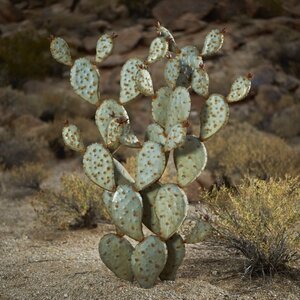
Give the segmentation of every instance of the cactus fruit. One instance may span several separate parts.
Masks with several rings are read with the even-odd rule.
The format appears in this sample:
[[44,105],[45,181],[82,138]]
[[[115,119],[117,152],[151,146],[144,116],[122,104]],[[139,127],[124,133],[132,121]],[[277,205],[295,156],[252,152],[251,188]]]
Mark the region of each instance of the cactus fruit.
[[[103,189],[103,202],[117,233],[105,235],[101,240],[99,246],[100,257],[106,266],[120,278],[131,281],[135,278],[142,287],[149,288],[153,286],[158,278],[162,280],[174,280],[178,269],[185,255],[185,243],[199,243],[212,232],[210,224],[199,219],[191,219],[187,218],[188,204],[185,192],[181,189],[194,181],[201,173],[207,164],[207,155],[204,142],[219,131],[227,122],[229,115],[229,104],[246,98],[251,86],[251,75],[238,77],[233,83],[227,96],[209,93],[209,77],[205,69],[203,58],[217,53],[222,46],[224,38],[224,30],[214,29],[206,35],[203,48],[189,45],[180,49],[170,31],[158,23],[156,28],[159,36],[152,41],[147,57],[127,59],[121,70],[119,99],[100,99],[99,71],[89,58],[79,58],[73,62],[68,45],[62,38],[52,38],[50,48],[52,55],[57,61],[71,67],[70,81],[75,93],[90,103],[96,105],[95,121],[103,141],[94,143],[85,148],[79,130],[75,125],[66,123],[62,133],[65,144],[70,148],[83,154],[83,164],[85,173],[92,181]],[[139,96],[151,96],[153,122],[147,126],[145,138],[142,144],[133,131],[125,105]],[[205,102],[200,112],[200,134],[196,136],[192,135],[192,126],[188,129],[191,106],[190,89],[196,93],[195,97],[205,97]],[[134,179],[116,158],[120,146],[138,148],[136,159],[136,171]],[[95,62],[98,66],[112,53],[115,34],[104,34],[98,40],[96,48]],[[149,70],[154,63],[167,58],[164,70],[165,85],[155,91]],[[162,183],[160,179],[172,154],[177,174],[176,183]],[[135,249],[124,236],[125,235],[139,242]],[[143,224],[153,233],[149,237],[143,231]],[[189,230],[181,235],[186,225],[189,225]]]
[[176,233],[170,238],[166,242],[168,254],[167,261],[165,266],[159,277],[163,280],[170,280],[174,281],[175,280],[177,271],[181,264],[184,258],[185,254],[185,246],[184,241],[180,235]]
[[99,245],[99,250],[100,256],[103,262],[115,275],[124,280],[133,281],[134,278],[131,266],[131,257],[134,250],[133,246],[124,238],[118,236],[114,234],[107,234],[101,238]]
[[131,257],[132,270],[136,279],[143,288],[149,288],[153,286],[159,275],[162,271],[166,263],[167,259],[167,251],[166,244],[162,241],[156,236],[149,236],[143,241],[137,245]]

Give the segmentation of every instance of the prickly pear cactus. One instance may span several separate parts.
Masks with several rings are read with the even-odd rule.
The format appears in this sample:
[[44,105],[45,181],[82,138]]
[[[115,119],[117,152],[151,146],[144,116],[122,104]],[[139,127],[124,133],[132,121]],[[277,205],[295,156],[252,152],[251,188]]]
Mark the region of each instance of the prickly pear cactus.
[[[225,30],[215,29],[208,33],[202,47],[189,45],[179,49],[172,33],[158,22],[156,28],[158,35],[151,44],[147,57],[129,58],[122,68],[120,76],[120,90],[119,97],[114,99],[102,99],[100,91],[100,73],[98,67],[113,51],[116,35],[107,33],[99,37],[96,47],[95,58],[72,58],[70,48],[64,39],[57,37],[51,39],[50,49],[54,59],[70,68],[70,81],[75,93],[84,100],[96,106],[95,119],[102,141],[96,141],[90,145],[84,145],[79,128],[74,124],[66,123],[62,130],[63,139],[67,147],[83,155],[83,165],[86,175],[103,190],[103,203],[117,232],[102,236],[99,245],[99,253],[104,264],[119,278],[130,281],[136,280],[144,288],[151,288],[158,279],[165,280],[175,280],[177,271],[185,258],[185,244],[202,242],[213,231],[208,221],[188,218],[188,199],[182,188],[187,186],[195,180],[205,168],[207,161],[207,154],[204,142],[222,129],[229,117],[229,105],[245,98],[251,89],[251,75],[240,76],[234,80],[226,95],[211,93],[209,86],[209,77],[203,60],[208,56],[216,54],[223,45]],[[125,104],[141,97],[151,97],[153,123],[147,126],[143,143],[135,135]],[[120,146],[125,147],[137,148],[135,177],[133,178],[116,158]],[[199,136],[192,133],[189,127],[189,120],[192,104],[191,91],[195,92],[195,97],[202,98],[205,102],[199,114],[200,122]],[[152,65],[162,59],[165,63],[164,74],[165,84],[157,90],[151,76]],[[162,183],[160,180],[169,161],[172,156],[177,173],[176,182]],[[135,240],[139,243],[134,248],[126,236]],[[144,224],[152,232],[150,236],[143,229]]]

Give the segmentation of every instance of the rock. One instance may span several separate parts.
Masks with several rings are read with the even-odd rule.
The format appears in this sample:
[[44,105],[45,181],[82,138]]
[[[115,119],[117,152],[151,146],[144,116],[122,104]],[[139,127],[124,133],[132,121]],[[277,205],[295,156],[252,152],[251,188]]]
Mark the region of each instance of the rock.
[[273,116],[271,122],[270,127],[271,131],[277,135],[281,136],[279,137],[290,138],[295,137],[300,134],[300,106],[299,104],[295,104],[279,112]]
[[21,11],[14,6],[11,2],[12,1],[5,0],[1,0],[0,3],[0,17],[1,23],[5,23],[16,22],[20,21],[24,19],[24,17]]
[[114,49],[114,53],[124,53],[128,52],[134,48],[142,38],[143,36],[143,26],[139,24],[139,25],[134,26],[125,28],[122,30],[117,32],[118,36],[119,36],[116,40]]
[[106,59],[102,62],[101,63],[100,67],[110,68],[122,65],[126,62],[126,57],[118,54],[112,54]]
[[271,65],[262,65],[258,67],[250,71],[253,75],[252,84],[252,88],[251,86],[252,91],[257,91],[258,88],[262,85],[272,84],[275,81],[276,71]]
[[189,12],[184,14],[177,19],[174,20],[170,25],[170,29],[174,31],[184,31],[187,33],[193,33],[199,31],[203,29],[207,26],[207,23],[203,21],[199,20],[198,14],[192,13],[193,12]]
[[153,8],[152,12],[153,16],[158,20],[164,25],[168,26],[170,24],[175,20],[182,15],[187,12],[192,12],[197,14],[200,20],[201,19],[208,15],[212,11],[215,6],[217,2],[216,0],[209,0],[211,1],[201,0],[196,1],[194,0],[162,0]]
[[258,93],[255,98],[255,102],[256,102],[260,110],[266,114],[270,115],[276,111],[276,106],[279,102],[281,98],[281,93],[278,87],[271,85],[263,85],[259,87]]
[[83,42],[83,46],[88,53],[95,52],[97,41],[99,37],[100,36],[97,35],[93,36],[88,36],[84,38],[83,39],[82,44]]
[[213,175],[212,172],[206,169],[207,170],[204,170],[196,180],[199,185],[205,189],[210,190],[213,186],[215,184],[215,180]]
[[276,75],[276,80],[275,78],[276,83],[282,89],[293,92],[294,91],[300,86],[300,82],[298,79],[291,75],[287,74],[283,72],[277,72]]
[[100,32],[104,31],[108,29],[111,29],[112,27],[110,23],[105,20],[96,20],[98,21],[94,21],[90,23],[89,22],[88,28],[92,31],[96,30]]

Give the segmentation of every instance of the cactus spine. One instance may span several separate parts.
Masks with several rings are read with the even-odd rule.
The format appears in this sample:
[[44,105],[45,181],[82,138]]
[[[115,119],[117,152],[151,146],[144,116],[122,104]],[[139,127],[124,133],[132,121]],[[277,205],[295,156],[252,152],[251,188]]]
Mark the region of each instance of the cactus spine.
[[[209,93],[209,78],[204,66],[203,59],[218,52],[222,46],[224,38],[224,31],[216,29],[207,34],[202,49],[196,46],[187,46],[180,49],[170,31],[158,23],[157,28],[158,37],[152,41],[147,58],[131,58],[124,65],[121,71],[119,99],[101,99],[100,88],[100,74],[97,66],[110,55],[113,50],[115,34],[105,34],[98,39],[94,62],[87,58],[72,59],[68,45],[61,37],[52,38],[50,47],[53,57],[59,62],[71,67],[70,74],[70,81],[75,93],[91,104],[96,105],[95,121],[104,143],[95,142],[87,147],[83,144],[79,128],[72,124],[66,124],[62,132],[65,143],[70,148],[83,154],[83,164],[86,175],[104,190],[103,199],[107,210],[116,228],[116,232],[104,236],[100,241],[99,248],[100,256],[104,264],[120,278],[131,281],[135,278],[142,287],[151,288],[159,277],[163,280],[175,280],[177,270],[182,262],[185,254],[185,243],[196,243],[203,240],[211,231],[210,225],[202,220],[198,220],[184,238],[178,233],[187,219],[188,203],[187,198],[182,188],[194,181],[206,167],[207,154],[204,142],[219,131],[227,122],[229,115],[229,104],[241,100],[248,95],[251,85],[250,76],[240,76],[233,83],[227,96]],[[132,129],[125,105],[140,95],[151,96],[153,123],[147,127],[144,143],[139,141]],[[188,120],[191,108],[190,90],[207,100],[199,113],[201,127],[199,136],[187,135]],[[120,145],[136,148],[140,148],[136,158],[136,175],[133,179],[124,167],[114,157]],[[155,91],[148,66],[160,60],[166,60],[164,74],[166,85]],[[170,153],[173,155],[177,174],[177,183],[161,184],[160,179],[166,167]],[[135,250],[125,236],[135,239],[138,243]],[[151,230],[153,235],[145,236],[143,224]]]

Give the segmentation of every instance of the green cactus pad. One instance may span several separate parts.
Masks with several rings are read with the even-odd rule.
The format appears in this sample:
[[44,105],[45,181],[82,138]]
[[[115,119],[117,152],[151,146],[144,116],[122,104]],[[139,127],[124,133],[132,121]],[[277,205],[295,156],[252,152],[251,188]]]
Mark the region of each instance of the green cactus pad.
[[181,68],[180,62],[178,58],[172,58],[167,61],[164,71],[164,77],[167,84],[172,89],[176,87],[176,85],[178,78],[180,74]]
[[123,132],[123,131],[125,124],[120,124],[119,119],[120,118],[113,118],[109,124],[108,128],[107,129],[107,134],[106,143],[108,148],[113,150],[117,148],[119,146],[120,142],[120,138]]
[[177,170],[177,179],[180,186],[185,186],[194,181],[200,174],[204,169],[206,165],[207,161],[207,152],[205,147],[203,143],[199,141],[198,137],[192,136],[187,136],[184,144],[180,148],[175,149],[174,154],[174,158],[175,166]]
[[224,35],[219,29],[215,29],[208,33],[206,37],[205,38],[204,44],[201,55],[203,56],[207,56],[212,55],[218,52],[221,48],[223,44],[224,39]]
[[120,138],[120,140],[121,144],[127,146],[131,148],[137,148],[141,147],[141,144],[136,136],[133,132],[132,128],[131,128],[130,124],[126,124],[124,127],[123,132]]
[[150,74],[149,71],[143,68],[140,68],[137,73],[136,78],[136,85],[139,92],[146,96],[150,96],[154,95],[154,91],[153,86],[152,79]]
[[57,62],[70,66],[73,64],[70,52],[70,49],[66,41],[63,39],[59,37],[55,37],[55,38],[51,40],[50,46],[50,50],[53,57]]
[[112,213],[112,208],[111,210],[112,201],[114,194],[114,192],[109,192],[111,191],[104,190],[102,196],[102,200],[105,208],[111,219]]
[[183,124],[175,124],[170,130],[166,140],[164,150],[167,152],[172,150],[182,145],[185,141],[185,140],[187,129]]
[[98,39],[96,47],[96,62],[99,63],[100,63],[110,55],[113,49],[113,35],[111,34],[104,34]]
[[125,120],[129,118],[127,113],[124,107],[112,99],[110,99],[103,101],[103,102],[97,110],[95,116],[95,121],[99,131],[105,143],[107,144],[107,138],[108,128],[111,121],[115,118],[120,118]]
[[142,218],[143,212],[142,199],[141,195],[137,192],[133,190],[132,186],[128,185],[119,185],[113,197],[112,204],[111,203],[112,218],[116,226],[127,235],[132,238],[138,241],[143,240],[144,236],[142,230]]
[[170,280],[174,281],[175,280],[177,271],[183,261],[185,254],[185,246],[184,242],[182,238],[179,234],[175,233],[171,238],[166,241],[168,256],[166,264],[162,272],[159,276],[161,280]]
[[187,89],[183,87],[177,87],[172,93],[170,99],[167,111],[166,132],[169,133],[169,132],[174,125],[187,121],[188,118],[190,113],[191,107],[191,102],[190,95]]
[[125,280],[132,282],[134,277],[131,266],[131,257],[134,250],[133,246],[131,245],[129,241],[124,238],[118,236],[114,234],[110,233],[102,237],[99,244],[99,249],[100,257],[104,264],[118,277]]
[[164,171],[166,163],[166,159],[165,154],[163,151],[163,147],[159,144],[151,141],[146,141],[137,156],[136,173],[136,183],[135,185],[138,190],[141,190],[149,186],[156,181],[161,177]]
[[201,111],[200,116],[200,125],[201,123],[200,132],[200,138],[202,141],[206,140],[216,133],[227,123],[229,116],[229,107],[225,100],[223,96],[218,94],[212,94],[208,99],[205,104]]
[[165,38],[161,37],[156,37],[152,42],[150,46],[149,53],[148,58],[147,56],[146,62],[147,64],[151,64],[165,57],[167,53],[168,49],[168,43]]
[[164,184],[159,190],[156,197],[155,202],[155,211],[157,216],[159,220],[159,225],[161,230],[160,235],[162,238],[167,240],[170,237],[177,231],[186,217],[187,214],[188,204],[187,198],[183,190],[180,189],[177,185],[173,184]]
[[193,72],[191,85],[193,90],[199,95],[205,97],[207,97],[209,93],[209,78],[207,73],[204,69],[200,67]]
[[115,190],[114,166],[113,159],[109,151],[102,145],[98,143],[95,143],[88,146],[85,153],[83,157],[83,166],[86,174],[91,180],[104,189],[111,191]]
[[157,92],[155,97],[153,98],[152,103],[152,114],[153,118],[160,126],[165,127],[167,119],[168,113],[168,108],[170,100],[170,97],[172,93],[172,89],[168,87],[161,87]]
[[164,129],[162,127],[155,123],[154,123],[152,124],[151,124],[147,127],[145,135],[145,140],[148,141],[148,140],[162,145],[165,145],[166,139],[166,137],[164,133]]
[[132,270],[136,279],[141,287],[146,288],[151,288],[155,283],[159,275],[162,271],[166,263],[167,259],[167,251],[166,244],[157,237],[155,236],[149,236],[142,242],[137,245],[131,257],[131,262]]
[[160,36],[164,37],[169,44],[170,51],[175,52],[177,52],[179,50],[176,44],[175,40],[173,36],[168,29],[164,27],[159,24],[158,24],[157,28],[157,32]]
[[191,244],[199,243],[209,236],[212,232],[212,227],[209,223],[204,221],[200,219],[186,219],[188,220],[184,221],[188,223],[189,231],[185,236],[185,242]]
[[70,81],[75,93],[81,97],[85,100],[92,104],[95,104],[99,102],[100,98],[99,85],[100,75],[96,67],[86,58],[78,58],[74,63],[71,69],[70,76]]
[[197,48],[194,46],[186,46],[182,48],[181,47],[181,51],[179,55],[179,59],[182,63],[183,64],[188,66],[191,68],[199,68],[200,64],[203,64],[202,58],[199,56],[199,52]]
[[80,131],[77,126],[72,124],[67,124],[69,125],[65,125],[62,131],[62,136],[65,144],[70,148],[75,151],[84,151],[85,147],[82,139]]
[[159,221],[156,215],[154,205],[156,196],[161,186],[162,185],[158,183],[154,183],[149,187],[140,192],[142,193],[141,194],[143,199],[143,222],[147,228],[151,230],[153,233],[158,234],[160,233]]
[[126,184],[131,185],[129,184],[134,184],[135,182],[131,175],[130,175],[126,169],[119,161],[114,158],[113,160],[115,168],[115,174],[116,184],[119,185]]
[[230,92],[226,98],[228,102],[236,102],[241,100],[245,98],[248,94],[250,90],[251,86],[251,80],[247,77],[243,76],[239,76],[232,84]]
[[128,60],[127,61],[122,68],[120,78],[120,102],[122,103],[126,103],[132,100],[138,96],[140,92],[139,91],[136,82],[136,75],[142,65],[143,67],[143,63],[140,59],[134,58]]

